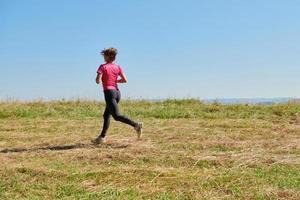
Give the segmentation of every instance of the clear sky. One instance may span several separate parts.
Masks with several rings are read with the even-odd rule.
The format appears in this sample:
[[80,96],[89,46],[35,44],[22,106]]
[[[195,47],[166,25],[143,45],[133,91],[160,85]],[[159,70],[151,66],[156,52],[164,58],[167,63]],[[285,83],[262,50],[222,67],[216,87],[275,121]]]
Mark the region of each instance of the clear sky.
[[145,99],[168,98],[217,98],[290,97],[300,97],[300,1],[294,0],[177,0],[99,0],[95,1],[89,0],[25,0],[0,0],[0,99],[18,99],[23,100],[40,99],[82,98],[103,99],[101,89],[94,81],[98,66],[103,62],[100,51],[107,47],[115,47],[119,49],[117,63],[121,65],[129,80],[128,84],[120,86],[123,98],[141,98]]

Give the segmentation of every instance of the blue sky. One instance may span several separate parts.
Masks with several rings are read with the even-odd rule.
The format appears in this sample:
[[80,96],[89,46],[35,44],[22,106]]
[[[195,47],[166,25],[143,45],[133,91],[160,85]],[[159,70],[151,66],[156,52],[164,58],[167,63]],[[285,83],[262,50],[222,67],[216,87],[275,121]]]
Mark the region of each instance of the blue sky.
[[76,98],[102,99],[102,91],[100,86],[94,83],[97,68],[103,62],[100,52],[104,48],[113,46],[119,49],[117,63],[121,65],[129,80],[128,84],[120,85],[123,98],[141,98],[145,99],[168,98],[217,98],[300,97],[300,61],[299,57],[300,47],[300,1],[292,0],[253,0],[249,1],[231,0],[153,0],[149,1],[143,0],[82,1],[76,0],[52,1],[26,0],[0,0],[0,99],[18,99],[22,100]]

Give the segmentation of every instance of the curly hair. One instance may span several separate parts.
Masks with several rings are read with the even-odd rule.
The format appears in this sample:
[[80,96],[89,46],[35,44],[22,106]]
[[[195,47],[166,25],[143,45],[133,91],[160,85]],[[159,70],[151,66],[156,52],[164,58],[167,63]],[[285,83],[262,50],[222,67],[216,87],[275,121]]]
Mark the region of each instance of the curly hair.
[[118,52],[117,49],[112,47],[113,48],[108,48],[103,50],[102,52],[101,50],[101,53],[104,57],[106,62],[113,62],[115,59]]

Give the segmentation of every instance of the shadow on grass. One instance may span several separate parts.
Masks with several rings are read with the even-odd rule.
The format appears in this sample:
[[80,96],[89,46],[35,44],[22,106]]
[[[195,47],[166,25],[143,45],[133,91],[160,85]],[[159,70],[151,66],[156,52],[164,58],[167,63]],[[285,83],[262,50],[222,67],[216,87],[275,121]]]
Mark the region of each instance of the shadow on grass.
[[86,144],[82,143],[78,143],[78,144],[67,145],[49,146],[44,147],[26,148],[7,148],[0,151],[0,153],[13,153],[28,152],[32,152],[44,150],[57,151],[69,150],[76,149],[84,149],[103,148],[114,148],[112,149],[126,148],[130,145],[128,144],[122,144],[110,143],[106,144],[96,145],[90,143]]

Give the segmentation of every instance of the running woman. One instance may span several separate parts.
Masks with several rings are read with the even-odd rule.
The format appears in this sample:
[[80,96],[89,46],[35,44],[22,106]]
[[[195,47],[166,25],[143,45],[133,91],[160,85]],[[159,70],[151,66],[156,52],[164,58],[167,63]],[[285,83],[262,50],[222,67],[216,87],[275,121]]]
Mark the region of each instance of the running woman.
[[142,131],[142,122],[136,122],[132,120],[127,117],[120,114],[118,104],[121,98],[120,91],[118,87],[117,83],[126,83],[127,79],[125,75],[120,66],[114,63],[117,53],[117,48],[109,48],[104,50],[100,53],[103,55],[105,62],[104,64],[101,64],[97,71],[96,83],[98,84],[102,83],[104,94],[106,105],[106,107],[103,115],[104,121],[102,130],[100,134],[96,139],[92,140],[93,143],[96,144],[104,143],[106,134],[110,124],[110,116],[112,115],[115,120],[122,122],[131,126],[134,128],[137,134],[137,138],[139,139],[141,135]]

